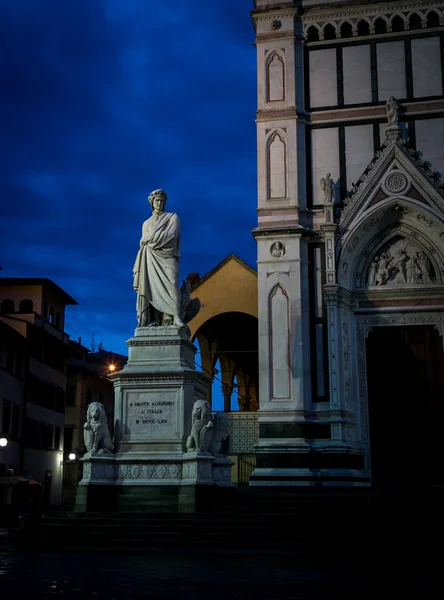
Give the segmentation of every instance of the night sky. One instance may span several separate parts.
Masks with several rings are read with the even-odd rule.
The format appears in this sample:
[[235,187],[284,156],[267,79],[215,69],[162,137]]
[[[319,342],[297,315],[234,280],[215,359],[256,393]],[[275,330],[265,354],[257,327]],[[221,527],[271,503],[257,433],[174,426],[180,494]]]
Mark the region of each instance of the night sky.
[[182,229],[181,278],[196,270],[201,276],[232,252],[255,267],[256,247],[250,232],[256,225],[256,139],[255,129],[256,87],[256,59],[253,28],[249,14],[253,0],[0,0],[2,174],[1,181],[1,277],[49,277],[78,301],[80,306],[67,308],[66,330],[72,338],[82,337],[83,344],[91,346],[92,337],[106,349],[126,354],[125,341],[132,336],[136,325],[135,294],[132,288],[132,270],[144,220],[152,214],[146,196],[160,186],[168,192],[167,210],[180,214]]

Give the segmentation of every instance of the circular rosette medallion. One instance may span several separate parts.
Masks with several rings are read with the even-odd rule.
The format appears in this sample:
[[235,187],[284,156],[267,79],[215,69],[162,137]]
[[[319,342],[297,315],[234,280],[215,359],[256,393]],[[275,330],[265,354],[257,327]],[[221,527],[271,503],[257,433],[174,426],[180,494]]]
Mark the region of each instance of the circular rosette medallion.
[[170,468],[170,474],[171,478],[175,479],[176,478],[179,476],[180,469],[179,469],[178,465],[171,465]]
[[165,466],[161,465],[160,465],[156,467],[157,476],[159,479],[163,479],[165,476],[166,470]]
[[131,475],[133,479],[137,479],[140,475],[141,471],[141,467],[138,465],[133,465],[131,468]]
[[407,177],[401,172],[396,171],[388,174],[385,179],[383,186],[385,192],[389,195],[404,195],[408,191],[410,187],[410,183]]

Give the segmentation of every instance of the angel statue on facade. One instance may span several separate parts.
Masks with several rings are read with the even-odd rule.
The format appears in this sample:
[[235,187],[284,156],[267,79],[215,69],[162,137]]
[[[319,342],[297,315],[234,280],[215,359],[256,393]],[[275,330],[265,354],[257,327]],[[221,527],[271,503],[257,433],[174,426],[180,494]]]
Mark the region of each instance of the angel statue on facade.
[[335,197],[335,186],[334,182],[331,177],[331,173],[327,173],[326,177],[321,179],[320,182],[321,187],[324,193],[324,203],[326,204],[330,203],[334,203]]
[[388,100],[386,104],[386,108],[388,124],[388,128],[399,128],[399,119],[400,105],[395,97],[391,96]]

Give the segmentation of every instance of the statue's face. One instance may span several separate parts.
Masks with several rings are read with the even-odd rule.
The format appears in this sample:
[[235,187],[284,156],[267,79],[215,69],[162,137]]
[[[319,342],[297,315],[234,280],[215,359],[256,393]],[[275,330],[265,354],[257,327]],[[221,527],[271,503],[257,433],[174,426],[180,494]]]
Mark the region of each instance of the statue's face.
[[152,204],[153,212],[157,213],[158,214],[164,211],[165,201],[164,197],[159,195],[154,198]]
[[92,414],[92,418],[95,420],[99,420],[100,416],[100,411],[98,407],[96,407]]

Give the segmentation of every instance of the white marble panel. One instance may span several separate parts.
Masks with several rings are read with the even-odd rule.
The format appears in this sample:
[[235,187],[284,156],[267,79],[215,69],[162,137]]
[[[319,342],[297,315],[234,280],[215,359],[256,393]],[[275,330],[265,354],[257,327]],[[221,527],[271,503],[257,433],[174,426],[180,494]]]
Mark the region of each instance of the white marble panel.
[[326,128],[312,130],[312,167],[313,205],[323,204],[324,200],[324,194],[320,185],[320,180],[325,177],[327,173],[331,173],[332,178],[339,188],[340,167],[339,166],[339,143],[338,128]]
[[361,45],[357,46],[343,47],[343,66],[344,88],[344,104],[354,104],[371,102],[372,98],[371,85],[371,76],[370,45]]
[[395,41],[397,42],[381,43],[377,44],[377,68],[378,90],[378,97],[379,101],[386,101],[391,95],[399,99],[403,99],[407,97],[406,86],[405,57],[405,46],[403,41]]
[[285,142],[280,135],[276,132],[269,142],[268,148],[269,192],[269,198],[285,198],[287,193],[286,190],[286,146]]
[[310,94],[310,107],[335,106],[338,104],[337,93],[337,72],[336,49],[331,49],[309,51]]
[[313,252],[313,256],[314,282],[314,294],[315,318],[322,318],[323,314],[323,300],[322,277],[323,272],[322,269],[322,251],[320,247],[316,247]]
[[278,285],[272,293],[270,300],[270,308],[271,318],[270,327],[271,349],[272,392],[272,399],[286,399],[290,397],[290,376],[289,353],[289,312],[288,297]]
[[444,118],[438,118],[436,119],[430,119],[418,120],[415,122],[416,136],[416,148],[423,153],[423,160],[430,162],[433,171],[438,171],[444,176]]
[[380,142],[381,146],[383,145],[386,139],[386,132],[388,128],[388,123],[381,123],[379,126],[380,138]]
[[346,161],[346,180],[347,190],[350,191],[353,183],[356,183],[374,156],[373,125],[360,125],[358,126],[345,127]]
[[415,98],[439,95],[443,94],[442,81],[442,71],[440,45],[440,41],[438,37],[426,38],[413,39],[411,43],[412,47],[413,90]]
[[324,343],[323,324],[316,324],[315,328],[316,334],[316,366],[317,388],[317,395],[321,397],[325,395],[325,380],[324,357]]
[[267,64],[268,70],[267,77],[268,75],[268,96],[267,101],[277,101],[285,99],[284,84],[284,60],[276,54],[274,54]]

